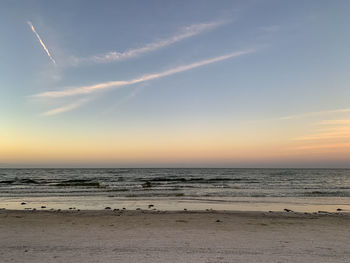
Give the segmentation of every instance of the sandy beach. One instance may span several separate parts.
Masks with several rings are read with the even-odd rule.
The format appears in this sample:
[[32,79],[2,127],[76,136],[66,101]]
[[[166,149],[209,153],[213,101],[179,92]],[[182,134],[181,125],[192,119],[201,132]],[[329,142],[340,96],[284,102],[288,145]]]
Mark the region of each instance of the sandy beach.
[[214,211],[200,212],[185,211],[177,212],[142,211],[115,211],[111,210],[99,211],[20,211],[0,210],[0,254],[1,262],[348,262],[350,255],[350,214],[313,214],[278,212],[269,213],[261,212],[218,212]]

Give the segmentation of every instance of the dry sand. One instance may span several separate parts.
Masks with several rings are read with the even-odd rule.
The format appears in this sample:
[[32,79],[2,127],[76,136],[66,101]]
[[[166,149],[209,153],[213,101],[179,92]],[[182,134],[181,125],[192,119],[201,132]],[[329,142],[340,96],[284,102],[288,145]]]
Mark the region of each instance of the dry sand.
[[138,262],[301,262],[350,262],[350,216],[343,214],[324,215],[285,213],[242,212],[183,212],[107,211],[67,211],[63,212],[43,211],[15,211],[1,210],[0,215],[0,262]]

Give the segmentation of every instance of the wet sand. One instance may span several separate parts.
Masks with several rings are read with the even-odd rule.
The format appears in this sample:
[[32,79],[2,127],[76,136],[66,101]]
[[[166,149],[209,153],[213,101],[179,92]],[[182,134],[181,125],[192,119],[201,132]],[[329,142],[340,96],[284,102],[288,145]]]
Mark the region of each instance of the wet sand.
[[203,212],[114,211],[112,210],[96,211],[18,211],[0,210],[0,262],[163,262],[349,262],[350,254],[350,214],[311,214],[279,212],[268,213],[262,212],[217,212],[213,211]]
[[148,209],[149,204],[153,204],[158,210],[171,211],[181,211],[185,208],[189,210],[205,211],[211,209],[222,211],[282,211],[287,208],[297,212],[316,212],[320,210],[331,212],[337,212],[338,208],[350,213],[350,197],[316,197],[312,198],[290,197],[224,197],[188,198],[184,197],[172,198],[159,197],[149,198],[127,198],[104,196],[22,196],[20,197],[0,197],[0,209],[4,208],[8,210],[17,210],[34,209],[41,210],[41,206],[46,206],[46,210],[53,209],[60,209],[65,210],[73,207],[83,210],[102,210],[107,206],[120,209],[124,207],[130,210],[134,210],[138,208],[144,209]]

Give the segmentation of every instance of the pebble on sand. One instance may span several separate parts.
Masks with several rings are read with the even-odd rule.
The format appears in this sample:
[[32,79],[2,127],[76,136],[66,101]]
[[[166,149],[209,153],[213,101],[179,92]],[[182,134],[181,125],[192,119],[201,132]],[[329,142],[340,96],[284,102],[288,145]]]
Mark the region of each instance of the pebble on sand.
[[26,203],[24,202],[22,202],[21,205],[26,205]]
[[110,207],[105,207],[106,210],[110,210],[112,208]]
[[284,211],[287,212],[294,212],[292,210],[285,208]]

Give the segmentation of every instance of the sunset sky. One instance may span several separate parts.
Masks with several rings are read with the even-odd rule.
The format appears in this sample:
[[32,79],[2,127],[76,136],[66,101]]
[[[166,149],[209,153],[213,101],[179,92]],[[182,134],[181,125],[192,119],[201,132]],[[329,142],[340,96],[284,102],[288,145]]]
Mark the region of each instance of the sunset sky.
[[4,1],[0,5],[0,167],[324,167],[350,167],[350,1],[328,1],[324,0],[304,1],[93,1]]

